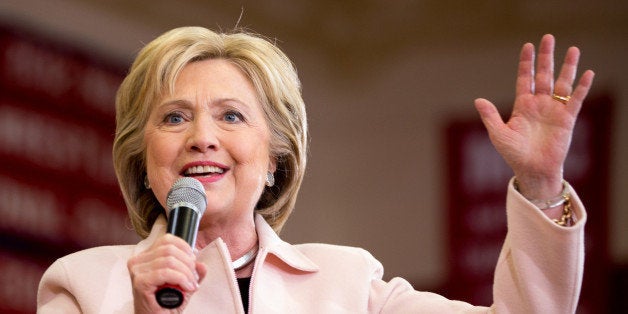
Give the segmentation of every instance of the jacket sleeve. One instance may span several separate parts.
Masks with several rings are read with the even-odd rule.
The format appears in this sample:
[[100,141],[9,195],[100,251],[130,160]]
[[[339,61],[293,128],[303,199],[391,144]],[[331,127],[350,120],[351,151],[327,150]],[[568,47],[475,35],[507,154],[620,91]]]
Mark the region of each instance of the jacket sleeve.
[[434,293],[417,291],[405,280],[400,278],[393,278],[390,282],[385,282],[380,279],[374,279],[371,288],[371,294],[369,302],[369,313],[489,313],[491,308],[476,306],[460,301],[450,300],[440,295]]
[[508,232],[495,270],[493,291],[494,303],[490,308],[474,306],[464,302],[451,300],[433,293],[415,291],[407,281],[397,277],[388,282],[382,281],[383,270],[381,264],[373,258],[372,266],[373,274],[369,299],[369,312],[374,313],[510,313],[571,313],[575,312],[579,296],[583,273],[584,246],[583,241],[586,215],[581,202],[573,190],[570,191],[572,199],[572,207],[577,218],[576,225],[569,227],[558,226],[515,190],[511,182],[509,186],[507,200]]
[[584,227],[586,220],[586,213],[580,200],[573,189],[570,190],[572,209],[577,220],[573,226],[563,227],[556,224],[515,190],[511,180],[508,190],[507,201],[508,232],[496,268],[493,292],[495,309],[500,313],[572,313],[576,310],[582,282],[584,259]]
[[119,246],[111,246],[97,247],[73,253],[57,260],[49,267],[42,277],[39,286],[37,301],[38,313],[133,313],[133,301],[131,284],[126,263],[134,247],[130,245],[121,245]]
[[442,296],[435,293],[418,291],[414,290],[410,283],[404,279],[398,277],[394,278],[387,282],[382,280],[383,272],[383,268],[380,262],[367,252],[364,252],[371,266],[372,271],[371,286],[368,301],[368,313],[486,313],[490,312],[490,308],[476,306],[460,301],[450,300]]
[[37,313],[41,314],[54,313],[81,313],[79,305],[76,299],[71,293],[70,282],[65,267],[61,260],[58,260],[50,266],[44,274],[40,282],[37,297]]

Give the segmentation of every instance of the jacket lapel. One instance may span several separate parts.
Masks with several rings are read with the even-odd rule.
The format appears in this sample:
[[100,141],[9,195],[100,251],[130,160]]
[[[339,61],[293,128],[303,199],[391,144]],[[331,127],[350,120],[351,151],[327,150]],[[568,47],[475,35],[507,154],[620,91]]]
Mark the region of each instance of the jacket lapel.
[[258,235],[260,249],[260,253],[272,254],[288,266],[297,270],[305,272],[315,272],[319,270],[318,266],[293,246],[279,238],[272,228],[264,219],[261,215],[255,215],[255,223]]
[[[295,247],[283,241],[279,237],[261,215],[256,214],[255,219],[256,230],[258,234],[259,249],[255,264],[251,286],[251,307],[255,305],[255,300],[268,294],[283,295],[288,292],[286,286],[281,285],[283,274],[306,274],[319,271],[319,267]],[[207,273],[200,285],[198,291],[192,296],[186,309],[192,313],[200,312],[243,313],[239,291],[228,248],[222,239],[218,238],[201,250],[198,255],[198,260],[206,265]],[[152,227],[150,235],[136,245],[133,255],[137,254],[149,248],[156,240],[160,236],[166,232],[167,220],[161,215]],[[266,307],[262,305],[256,310],[261,310]]]

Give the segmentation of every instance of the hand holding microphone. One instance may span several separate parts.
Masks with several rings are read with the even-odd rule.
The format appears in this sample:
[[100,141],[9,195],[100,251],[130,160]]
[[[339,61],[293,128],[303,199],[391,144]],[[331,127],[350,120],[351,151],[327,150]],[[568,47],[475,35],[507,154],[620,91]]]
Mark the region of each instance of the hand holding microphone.
[[196,258],[193,252],[199,223],[206,206],[206,200],[203,186],[198,180],[186,177],[178,180],[174,183],[167,196],[168,218],[167,234],[158,239],[148,250],[130,259],[128,265],[133,283],[136,312],[140,307],[152,313],[157,310],[155,302],[163,309],[173,309],[181,306],[185,299],[184,292],[193,292],[198,287],[198,283],[204,276],[206,271],[203,265],[196,262]]

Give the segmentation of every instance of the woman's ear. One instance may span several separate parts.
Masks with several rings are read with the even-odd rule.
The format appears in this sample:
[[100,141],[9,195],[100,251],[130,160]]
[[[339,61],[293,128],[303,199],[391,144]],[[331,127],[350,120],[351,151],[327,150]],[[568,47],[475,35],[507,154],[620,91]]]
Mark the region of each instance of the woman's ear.
[[273,173],[277,170],[277,159],[276,157],[271,155],[270,157],[268,169],[268,172]]

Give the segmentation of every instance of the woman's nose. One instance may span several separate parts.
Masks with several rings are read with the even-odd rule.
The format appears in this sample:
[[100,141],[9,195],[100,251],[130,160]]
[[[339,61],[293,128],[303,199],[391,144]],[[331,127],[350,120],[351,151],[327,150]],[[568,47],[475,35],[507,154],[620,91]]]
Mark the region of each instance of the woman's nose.
[[193,127],[189,129],[190,133],[188,137],[187,148],[191,151],[206,152],[210,150],[216,150],[218,147],[218,143],[217,128],[213,122],[202,119],[198,119],[193,122]]

